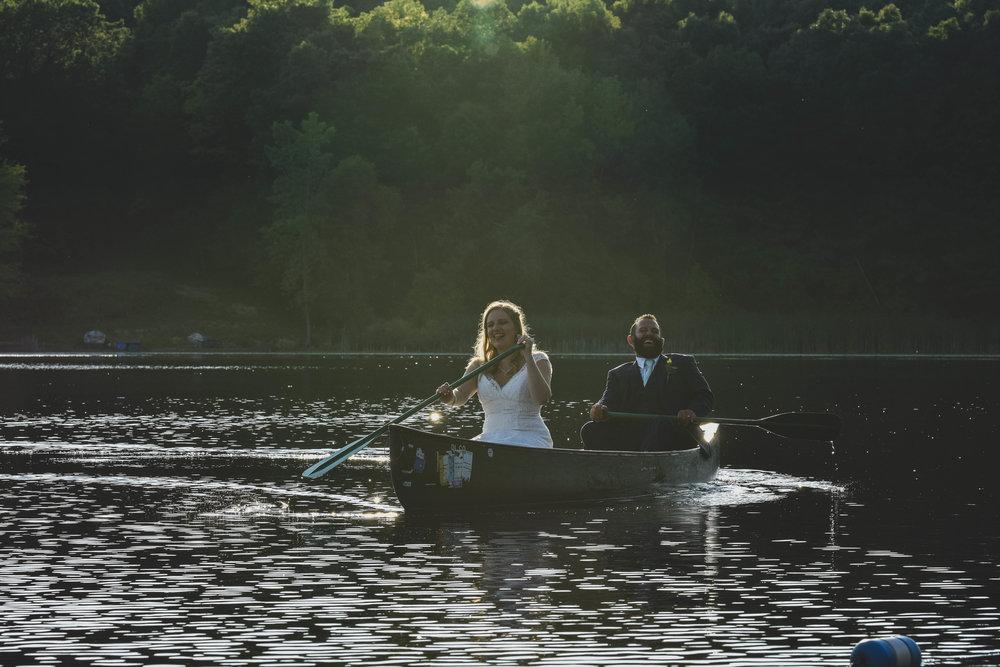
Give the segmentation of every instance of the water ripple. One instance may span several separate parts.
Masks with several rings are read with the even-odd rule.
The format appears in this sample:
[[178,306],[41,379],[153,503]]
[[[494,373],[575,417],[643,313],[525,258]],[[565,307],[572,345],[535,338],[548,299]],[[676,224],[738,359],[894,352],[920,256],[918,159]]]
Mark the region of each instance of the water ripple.
[[[262,365],[259,360],[176,364],[146,357],[124,361],[45,358],[31,369],[0,366],[0,391],[6,390],[0,445],[0,664],[280,664],[799,665],[844,665],[855,642],[870,636],[909,634],[923,646],[927,664],[987,664],[998,648],[1000,581],[995,556],[1000,545],[996,504],[924,491],[892,495],[886,485],[862,495],[836,471],[845,454],[863,447],[863,467],[904,432],[907,455],[916,432],[944,439],[938,415],[951,414],[950,427],[989,422],[997,410],[989,386],[971,387],[965,371],[943,391],[943,368],[934,367],[935,387],[922,394],[908,370],[875,369],[860,383],[858,368],[793,361],[708,367],[715,388],[730,375],[753,389],[741,390],[734,380],[718,394],[753,415],[791,408],[843,410],[851,429],[835,451],[813,444],[788,444],[755,432],[723,431],[726,468],[710,483],[674,488],[642,501],[443,517],[404,514],[394,500],[383,441],[317,482],[300,478],[308,463],[378,427],[455,372],[456,358],[302,360]],[[606,363],[558,360],[558,398],[544,413],[558,442],[573,445],[582,415],[603,379]],[[436,433],[475,434],[482,415],[472,404],[431,423],[423,413],[413,421]],[[934,440],[932,472],[937,473],[942,449]],[[827,380],[838,371],[849,380],[838,387]],[[906,456],[904,477],[920,468]],[[806,388],[825,399],[798,397]],[[955,443],[975,441],[949,433]]]

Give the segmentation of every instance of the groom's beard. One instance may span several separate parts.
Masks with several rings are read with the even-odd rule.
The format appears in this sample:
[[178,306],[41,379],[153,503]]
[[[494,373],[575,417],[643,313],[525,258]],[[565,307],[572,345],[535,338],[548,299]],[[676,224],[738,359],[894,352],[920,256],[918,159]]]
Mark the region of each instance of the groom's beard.
[[633,348],[637,356],[648,358],[656,358],[662,353],[664,344],[664,338],[650,336],[640,340],[634,339],[635,344]]

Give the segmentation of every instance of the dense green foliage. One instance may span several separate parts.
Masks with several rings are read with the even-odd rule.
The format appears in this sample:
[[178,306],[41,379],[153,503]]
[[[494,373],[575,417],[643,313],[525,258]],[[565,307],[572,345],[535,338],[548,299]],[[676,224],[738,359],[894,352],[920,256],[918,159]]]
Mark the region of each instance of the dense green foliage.
[[1000,292],[1000,159],[1000,0],[907,0],[871,7],[858,0],[452,0],[369,0],[349,6],[323,0],[0,0],[0,118],[7,162],[25,165],[30,178],[25,216],[34,233],[22,250],[29,275],[117,265],[182,268],[230,284],[254,284],[260,303],[282,302],[307,346],[410,335],[433,341],[445,323],[461,322],[463,342],[482,303],[502,295],[523,303],[531,315],[591,324],[647,310],[691,321],[725,323],[824,316],[823,322],[964,317],[969,326],[994,325]]
[[20,261],[20,250],[27,228],[20,218],[20,213],[24,202],[25,180],[25,171],[23,166],[0,162],[0,304],[20,292],[22,280]]

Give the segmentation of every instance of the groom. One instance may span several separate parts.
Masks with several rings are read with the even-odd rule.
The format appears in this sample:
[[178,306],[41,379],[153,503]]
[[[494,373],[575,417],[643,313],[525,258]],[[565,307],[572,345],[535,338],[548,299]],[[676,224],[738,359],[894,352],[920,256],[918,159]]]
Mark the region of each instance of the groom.
[[[636,318],[627,337],[628,344],[634,350],[636,358],[609,371],[604,395],[590,410],[591,421],[584,425],[581,432],[584,448],[592,450],[658,451],[693,447],[694,442],[688,427],[695,418],[708,416],[712,410],[714,397],[693,356],[678,354],[662,354],[664,342],[657,319],[653,314],[643,314]],[[666,415],[676,415],[677,420],[608,420],[608,411],[614,411]]]

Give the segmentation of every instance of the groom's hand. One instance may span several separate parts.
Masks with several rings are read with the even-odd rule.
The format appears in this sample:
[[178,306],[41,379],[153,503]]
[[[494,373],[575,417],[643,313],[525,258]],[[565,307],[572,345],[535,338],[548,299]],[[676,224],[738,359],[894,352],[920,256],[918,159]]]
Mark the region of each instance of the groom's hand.
[[590,416],[592,421],[602,421],[608,419],[606,406],[600,403],[596,403],[590,407]]

